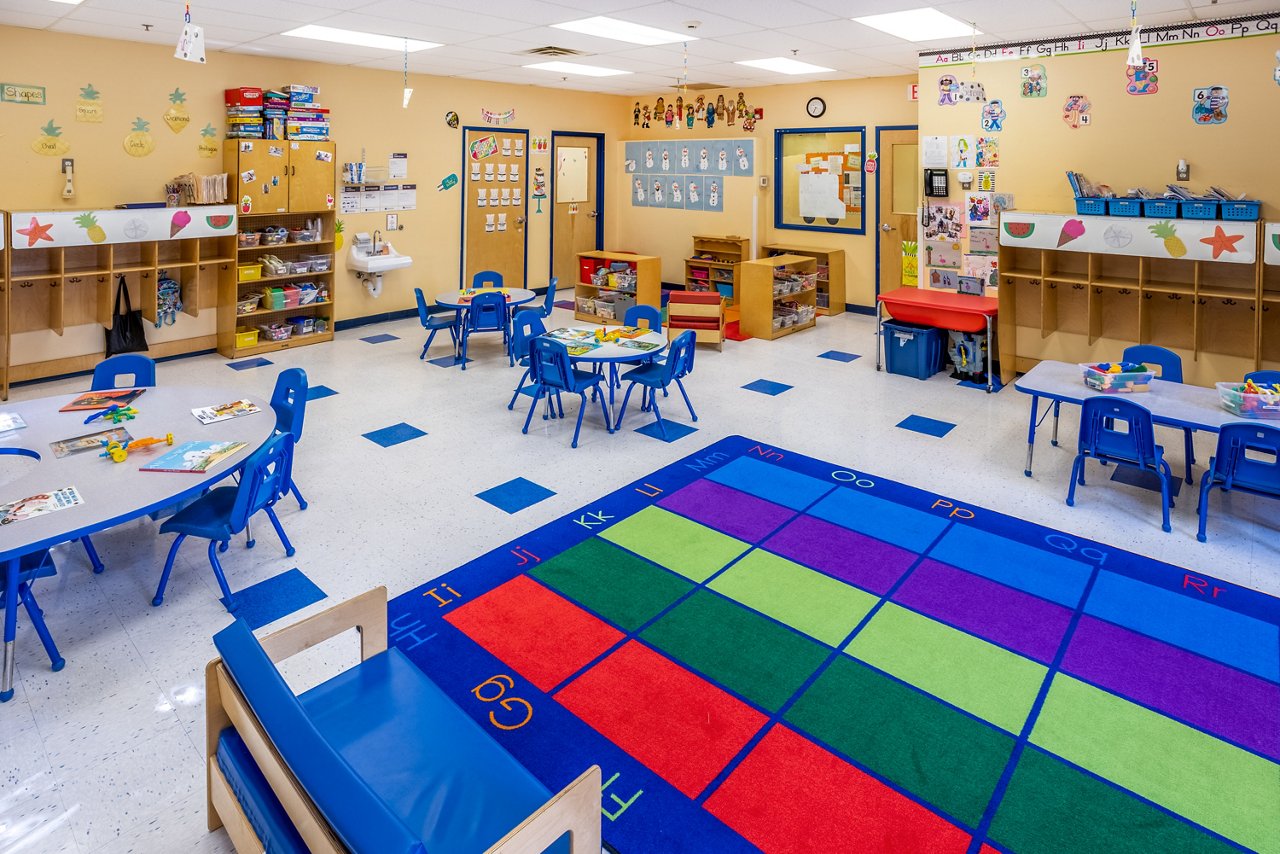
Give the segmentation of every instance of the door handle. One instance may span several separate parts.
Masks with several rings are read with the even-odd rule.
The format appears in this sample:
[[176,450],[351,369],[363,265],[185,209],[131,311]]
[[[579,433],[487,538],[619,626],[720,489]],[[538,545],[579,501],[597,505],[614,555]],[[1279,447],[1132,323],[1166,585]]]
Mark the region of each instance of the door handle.
[[516,219],[516,223],[519,225],[523,225],[525,222],[525,218],[522,216],[518,216]]
[[894,227],[887,223],[881,224],[881,230],[887,233],[896,230]]
[[593,210],[587,212],[587,217],[595,219],[598,215],[597,211]]

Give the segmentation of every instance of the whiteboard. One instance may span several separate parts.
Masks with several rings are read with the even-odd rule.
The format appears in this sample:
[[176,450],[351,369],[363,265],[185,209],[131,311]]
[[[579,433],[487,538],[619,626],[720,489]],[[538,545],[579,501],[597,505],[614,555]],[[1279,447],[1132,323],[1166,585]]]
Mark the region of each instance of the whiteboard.
[[576,203],[589,201],[588,190],[588,160],[589,152],[588,148],[568,147],[557,147],[556,203]]

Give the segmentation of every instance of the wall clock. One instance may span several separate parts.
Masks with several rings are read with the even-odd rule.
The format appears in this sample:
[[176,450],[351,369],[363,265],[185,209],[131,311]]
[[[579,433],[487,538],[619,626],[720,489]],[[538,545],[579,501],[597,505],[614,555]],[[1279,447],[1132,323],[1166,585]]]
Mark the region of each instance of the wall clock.
[[820,97],[814,96],[807,101],[806,110],[809,116],[816,119],[824,115],[826,108],[825,101]]

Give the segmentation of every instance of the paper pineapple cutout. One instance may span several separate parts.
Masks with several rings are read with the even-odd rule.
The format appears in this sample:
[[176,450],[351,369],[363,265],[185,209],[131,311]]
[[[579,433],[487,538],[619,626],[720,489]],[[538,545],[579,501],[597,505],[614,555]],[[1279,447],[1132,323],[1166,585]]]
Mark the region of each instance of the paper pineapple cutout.
[[201,137],[197,146],[197,150],[201,157],[210,158],[217,156],[219,149],[216,140],[216,131],[212,124],[207,124],[200,132]]
[[100,100],[101,95],[91,83],[80,89],[79,98],[76,105],[76,121],[90,123],[101,123],[103,118],[103,106]]
[[335,233],[334,241],[335,245],[335,251],[339,251],[343,248],[344,242],[344,238],[343,233],[346,225],[340,220],[336,220],[334,229]]
[[105,241],[106,235],[103,229],[97,222],[96,218],[92,212],[87,212],[76,217],[75,220],[76,225],[86,230],[87,237],[93,243],[97,244]]
[[174,134],[179,133],[186,129],[190,122],[190,116],[185,105],[186,95],[178,87],[169,96],[171,105],[163,115],[163,120]]
[[61,136],[61,128],[56,125],[51,118],[48,123],[41,128],[41,134],[31,144],[32,151],[44,156],[62,156],[70,151],[70,146]]
[[154,140],[149,130],[149,123],[138,116],[133,123],[131,132],[125,136],[123,143],[126,153],[134,157],[144,157],[150,155],[154,150]]

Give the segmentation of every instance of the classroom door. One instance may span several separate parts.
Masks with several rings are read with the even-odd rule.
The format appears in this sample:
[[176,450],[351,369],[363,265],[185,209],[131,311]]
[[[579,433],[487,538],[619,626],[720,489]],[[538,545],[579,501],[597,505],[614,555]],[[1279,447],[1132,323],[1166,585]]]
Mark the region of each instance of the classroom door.
[[551,159],[553,171],[550,202],[552,221],[552,275],[558,278],[561,287],[571,287],[578,279],[577,253],[602,249],[604,205],[601,195],[603,183],[601,145],[602,139],[597,135],[582,135],[553,133]]
[[331,142],[321,142],[292,140],[287,143],[289,147],[289,211],[294,212],[307,212],[333,210],[334,206],[334,196],[336,185],[335,145]]
[[878,171],[876,176],[880,215],[879,230],[879,271],[878,294],[904,285],[917,286],[920,274],[917,235],[917,211],[921,198],[918,138],[916,129],[883,131],[879,133]]
[[497,127],[469,127],[464,129],[463,180],[463,245],[461,286],[469,286],[475,274],[482,271],[495,271],[501,273],[505,286],[526,287],[527,215],[528,188],[527,159],[528,131]]

